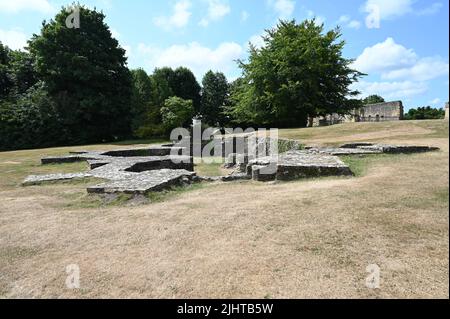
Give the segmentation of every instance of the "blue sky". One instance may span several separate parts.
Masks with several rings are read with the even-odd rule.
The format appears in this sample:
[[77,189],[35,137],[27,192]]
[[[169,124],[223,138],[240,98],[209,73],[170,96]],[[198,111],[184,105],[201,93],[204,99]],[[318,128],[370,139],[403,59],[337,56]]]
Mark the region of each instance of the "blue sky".
[[[344,51],[346,57],[356,59],[355,68],[369,74],[355,86],[365,94],[379,94],[390,100],[402,100],[407,108],[428,105],[442,107],[449,98],[449,0],[344,0],[340,1],[322,0],[185,0],[158,1],[154,0],[87,0],[80,3],[103,10],[113,34],[127,51],[130,68],[142,67],[150,72],[156,67],[167,66],[176,67],[182,65],[191,68],[199,80],[208,69],[224,72],[230,81],[241,75],[234,60],[247,58],[248,41],[261,46],[260,35],[268,28],[273,27],[279,18],[300,20],[312,17],[325,24],[326,30],[340,24],[347,44]],[[39,32],[43,20],[52,18],[57,10],[72,1],[46,0],[0,0],[0,41],[15,49],[22,49],[31,35]]]

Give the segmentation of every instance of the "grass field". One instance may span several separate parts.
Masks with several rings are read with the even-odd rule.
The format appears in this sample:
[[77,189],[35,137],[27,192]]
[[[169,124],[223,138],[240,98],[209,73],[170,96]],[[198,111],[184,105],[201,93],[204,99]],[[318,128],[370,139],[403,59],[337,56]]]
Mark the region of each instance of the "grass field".
[[[369,141],[436,146],[442,151],[410,155],[381,155],[361,157],[343,157],[357,175],[352,178],[327,178],[270,184],[247,182],[201,184],[187,189],[178,189],[151,197],[152,202],[138,205],[123,198],[107,203],[94,196],[87,196],[85,187],[95,181],[82,181],[21,188],[20,183],[26,175],[55,172],[73,172],[88,168],[84,163],[40,166],[39,159],[43,156],[63,154],[73,150],[122,148],[126,145],[140,146],[142,142],[130,141],[113,145],[98,145],[0,153],[0,297],[66,298],[210,298],[445,298],[449,298],[449,148],[448,121],[404,121],[378,123],[351,123],[329,127],[281,130],[280,136],[298,139],[304,144],[329,145],[355,141]],[[381,271],[381,285],[379,289],[368,289],[365,284],[366,266],[377,263]],[[66,265],[77,264],[80,269],[80,289],[72,290],[66,288]],[[199,165],[196,170],[206,175],[218,175],[222,170],[216,165]]]

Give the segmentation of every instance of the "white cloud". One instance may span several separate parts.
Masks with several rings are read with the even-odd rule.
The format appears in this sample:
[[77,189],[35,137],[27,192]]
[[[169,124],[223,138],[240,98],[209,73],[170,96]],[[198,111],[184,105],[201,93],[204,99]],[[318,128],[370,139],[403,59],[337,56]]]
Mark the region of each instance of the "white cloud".
[[54,12],[55,9],[53,7],[47,0],[0,0],[0,12],[15,13],[26,10],[34,11],[38,11],[44,13],[49,13]]
[[441,103],[441,99],[440,98],[436,98],[434,99],[429,101],[428,103],[434,106],[435,106]]
[[249,42],[253,44],[257,49],[262,48],[265,44],[262,35],[264,34],[258,34],[256,35],[252,35],[254,36],[250,37]]
[[342,24],[341,23],[343,24],[349,22],[351,18],[349,17],[351,16],[346,15],[342,15],[338,20],[338,24]]
[[181,66],[189,67],[199,80],[209,69],[218,70],[226,74],[230,72],[236,64],[234,60],[241,58],[244,52],[243,48],[239,44],[232,42],[227,42],[221,43],[218,47],[213,49],[208,47],[203,46],[196,42],[193,42],[186,45],[173,45],[167,48],[163,48],[141,44],[138,47],[138,51],[144,58],[149,69],[166,66],[174,68]]
[[4,30],[0,29],[0,42],[1,42],[6,45],[10,48],[14,50],[20,50],[27,46],[27,37],[24,33],[19,30]]
[[351,17],[347,15],[343,15],[338,19],[337,23],[346,27],[354,29],[359,29],[361,25],[361,24],[362,23],[357,20],[351,20]]
[[347,25],[348,28],[357,29],[359,29],[361,26],[361,22],[360,22],[356,20],[351,20],[353,21],[350,21]]
[[443,4],[439,2],[434,3],[430,6],[422,9],[417,9],[413,7],[416,1],[417,0],[367,0],[363,6],[361,11],[368,13],[366,20],[366,26],[369,28],[380,28],[380,24],[381,20],[391,20],[398,17],[408,14],[412,13],[418,15],[431,15],[436,13],[440,11],[443,6]]
[[449,61],[439,56],[427,57],[419,57],[412,49],[408,49],[401,45],[396,43],[393,38],[388,38],[383,42],[379,43],[365,49],[361,55],[357,58],[352,67],[363,72],[378,76],[383,81],[375,82],[362,81],[354,85],[354,88],[359,90],[363,93],[362,96],[372,94],[378,94],[388,99],[407,99],[413,96],[422,94],[428,91],[429,83],[428,81],[442,76],[448,76],[449,72]]
[[231,12],[231,10],[230,6],[226,3],[220,0],[206,0],[208,3],[208,11],[207,16],[201,19],[199,23],[199,25],[204,27],[208,26],[210,22],[219,20]]
[[382,74],[382,78],[391,80],[396,79],[409,79],[417,81],[425,81],[449,74],[449,63],[439,56],[434,57],[428,57],[420,59],[413,65],[411,67],[394,70],[387,72]]
[[291,18],[295,8],[296,2],[293,0],[268,0],[268,3],[271,8],[275,11],[278,16],[279,19],[287,19]]
[[416,81],[425,81],[449,74],[449,63],[440,56],[420,58],[412,49],[408,49],[401,45],[396,43],[393,38],[387,38],[384,42],[376,44],[374,46],[366,48],[353,64],[352,67],[360,71],[367,73],[379,73],[384,80],[397,80],[402,79]]
[[248,12],[244,10],[244,11],[241,12],[241,22],[243,22],[247,21],[249,17],[249,13]]
[[360,91],[361,93],[360,97],[369,96],[367,95],[376,94],[382,96],[388,100],[403,99],[408,98],[425,93],[428,89],[427,83],[423,82],[406,81],[394,82],[371,82],[361,81],[352,85],[352,88]]
[[155,25],[164,29],[169,30],[173,28],[181,28],[186,26],[189,22],[190,18],[192,14],[189,10],[191,6],[191,2],[187,0],[181,0],[176,2],[173,8],[173,13],[170,17],[164,16],[160,16],[153,19]]
[[375,7],[379,9],[380,16],[381,20],[394,18],[409,13],[413,12],[412,6],[415,0],[367,0],[363,8],[363,12],[371,13]]
[[403,46],[396,43],[393,38],[387,38],[384,42],[376,44],[374,46],[366,48],[353,64],[353,68],[365,73],[372,72],[381,72],[398,69],[412,65],[418,60],[417,54],[412,49],[408,49]]

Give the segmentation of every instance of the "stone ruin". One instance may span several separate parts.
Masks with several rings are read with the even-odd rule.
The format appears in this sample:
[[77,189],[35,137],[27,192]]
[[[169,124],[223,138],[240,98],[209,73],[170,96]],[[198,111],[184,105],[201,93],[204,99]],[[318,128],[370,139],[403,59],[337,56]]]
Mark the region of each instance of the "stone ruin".
[[[230,154],[226,161],[225,166],[229,168],[235,168],[238,173],[245,173],[246,177],[251,178],[256,181],[293,180],[304,178],[328,176],[353,176],[353,172],[350,169],[338,156],[349,155],[390,154],[406,154],[426,152],[438,150],[438,148],[425,146],[399,145],[376,144],[370,143],[353,143],[349,144],[345,144],[339,147],[307,147],[303,150],[293,149],[274,157],[270,156],[254,159],[250,159],[246,154]],[[275,169],[267,170],[270,165],[274,165]]]
[[171,156],[172,146],[162,146],[160,147],[130,149],[102,152],[88,151],[74,152],[67,156],[41,158],[42,165],[53,164],[70,163],[86,161],[90,167],[90,171],[86,172],[66,174],[33,175],[26,178],[23,183],[24,186],[35,185],[47,182],[62,181],[86,178],[98,178],[107,180],[106,182],[96,185],[87,187],[88,193],[112,193],[145,194],[149,192],[162,190],[171,186],[190,183],[195,179],[196,175],[193,171],[194,168],[192,158],[188,156]]
[[323,116],[319,116],[314,118],[310,118],[308,124],[313,127],[340,124],[350,122],[374,122],[397,121],[404,119],[404,109],[402,101],[393,101],[391,102],[386,102],[366,105],[359,109],[352,110],[349,114],[345,115],[334,113]]
[[[194,164],[193,157],[183,155],[182,148],[171,145],[163,145],[159,147],[138,148],[108,151],[87,151],[73,152],[66,156],[41,158],[42,165],[86,161],[90,167],[90,171],[66,174],[32,175],[23,180],[22,186],[38,185],[42,183],[90,178],[105,179],[103,183],[87,187],[87,192],[97,194],[145,194],[164,190],[179,185],[188,185],[196,182],[207,181],[232,181],[236,180],[275,181],[284,181],[323,176],[353,176],[353,171],[337,156],[346,155],[389,154],[426,152],[439,149],[425,146],[392,145],[365,143],[358,143],[346,144],[339,147],[307,147],[302,149],[298,141],[280,139],[275,142],[283,147],[283,153],[271,154],[270,147],[263,147],[256,158],[246,148],[240,153],[222,153],[225,162],[224,167],[232,169],[232,173],[226,176],[214,177],[206,177],[198,176],[194,171]],[[267,145],[271,142],[268,138],[257,138],[256,146]],[[235,137],[219,140],[222,144],[230,143],[235,144]]]

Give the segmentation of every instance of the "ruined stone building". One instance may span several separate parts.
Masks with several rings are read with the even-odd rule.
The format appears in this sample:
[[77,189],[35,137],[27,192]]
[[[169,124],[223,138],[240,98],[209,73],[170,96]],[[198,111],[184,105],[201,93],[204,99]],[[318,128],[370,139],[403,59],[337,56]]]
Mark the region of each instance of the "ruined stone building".
[[401,101],[395,101],[393,102],[388,102],[375,104],[371,104],[367,105],[360,109],[355,111],[353,115],[355,122],[371,122],[394,121],[398,121],[403,119],[404,114],[404,110],[403,105]]
[[314,118],[309,124],[309,126],[322,126],[338,124],[349,122],[372,122],[395,121],[403,120],[404,114],[404,109],[401,101],[395,101],[391,102],[387,102],[367,105],[358,110],[354,110],[348,115],[331,114],[324,116]]

